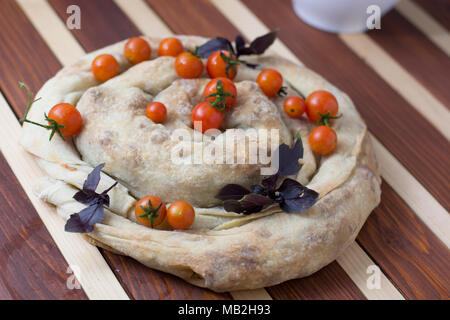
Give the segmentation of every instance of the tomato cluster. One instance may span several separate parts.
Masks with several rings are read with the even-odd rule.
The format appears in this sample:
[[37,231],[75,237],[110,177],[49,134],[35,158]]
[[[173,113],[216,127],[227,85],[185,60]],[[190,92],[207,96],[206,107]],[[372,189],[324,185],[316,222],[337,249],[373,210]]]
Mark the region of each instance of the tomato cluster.
[[312,150],[316,153],[322,155],[327,155],[331,153],[335,150],[337,143],[337,136],[335,131],[330,127],[330,123],[335,119],[339,118],[338,113],[338,103],[334,95],[327,91],[323,90],[318,90],[311,93],[305,100],[297,96],[292,96],[285,99],[284,104],[284,110],[287,115],[292,118],[300,118],[303,114],[305,112],[310,121],[319,125],[311,131],[309,138],[309,143]]
[[150,228],[153,228],[163,223],[167,219],[167,223],[175,229],[186,229],[191,226],[195,218],[195,210],[189,203],[182,201],[173,202],[166,210],[166,206],[162,200],[158,197],[149,195],[142,198],[136,203],[135,210],[135,216],[139,223]]

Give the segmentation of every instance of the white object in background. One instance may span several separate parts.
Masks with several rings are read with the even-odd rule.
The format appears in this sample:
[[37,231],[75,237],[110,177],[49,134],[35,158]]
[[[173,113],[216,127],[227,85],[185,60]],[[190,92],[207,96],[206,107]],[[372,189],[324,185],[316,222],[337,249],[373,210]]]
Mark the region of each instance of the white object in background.
[[336,33],[348,33],[361,32],[367,30],[367,21],[374,12],[372,8],[368,10],[369,6],[379,6],[381,16],[394,7],[398,0],[292,0],[294,10],[301,19],[312,26],[325,31]]

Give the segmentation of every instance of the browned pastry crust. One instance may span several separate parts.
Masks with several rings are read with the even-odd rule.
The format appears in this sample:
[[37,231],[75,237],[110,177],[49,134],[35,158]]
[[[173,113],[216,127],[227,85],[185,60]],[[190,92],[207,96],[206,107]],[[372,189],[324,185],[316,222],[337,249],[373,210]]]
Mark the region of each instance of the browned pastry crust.
[[[355,238],[370,213],[380,200],[380,179],[377,165],[365,125],[348,96],[321,77],[308,69],[273,55],[248,58],[264,67],[274,67],[282,73],[291,92],[299,91],[306,95],[315,90],[326,89],[335,95],[344,116],[333,124],[339,139],[337,150],[329,157],[316,158],[310,150],[307,138],[312,126],[305,120],[291,120],[281,111],[282,99],[266,99],[253,82],[259,72],[241,65],[236,82],[241,99],[232,114],[225,121],[226,125],[254,126],[264,128],[280,128],[282,142],[291,143],[296,131],[302,135],[305,151],[303,168],[295,179],[320,193],[320,200],[306,212],[294,214],[283,213],[278,207],[270,207],[260,213],[247,216],[226,212],[213,197],[221,185],[232,182],[251,184],[257,177],[248,173],[258,167],[219,170],[213,167],[199,167],[198,172],[182,169],[174,175],[179,181],[164,180],[165,176],[157,174],[163,164],[154,171],[139,161],[132,168],[129,162],[138,157],[149,160],[143,150],[133,150],[132,157],[116,157],[111,143],[121,143],[120,148],[131,148],[126,139],[147,139],[146,148],[154,148],[161,154],[169,150],[164,138],[165,130],[186,125],[182,117],[189,113],[204,85],[204,80],[180,81],[172,69],[172,58],[156,58],[131,68],[123,55],[123,41],[83,57],[74,64],[63,69],[45,84],[38,94],[42,98],[33,107],[29,115],[32,121],[42,121],[42,114],[55,104],[63,101],[77,104],[83,116],[89,115],[84,130],[75,140],[75,144],[56,137],[48,143],[48,132],[38,127],[25,124],[21,144],[32,153],[49,177],[37,183],[35,190],[41,198],[56,205],[58,213],[66,219],[84,206],[71,198],[80,187],[92,167],[106,161],[106,173],[121,181],[121,185],[110,191],[111,204],[102,223],[97,224],[94,231],[87,235],[89,242],[115,252],[132,257],[149,267],[174,274],[196,285],[220,291],[258,288],[309,275],[336,259]],[[149,192],[161,193],[164,201],[189,200],[196,206],[196,220],[190,230],[172,231],[166,224],[159,229],[150,229],[136,223],[133,213],[135,198]],[[90,71],[90,61],[100,53],[112,53],[119,62],[122,74],[103,84],[97,83]],[[169,121],[166,127],[147,125],[147,120],[139,116],[140,108],[155,99],[169,104]],[[128,119],[150,131],[157,130],[154,140],[145,138],[138,132],[119,135],[121,126],[106,118],[119,110]],[[201,183],[189,190],[193,177],[208,176],[217,175],[217,185],[210,187]],[[192,48],[207,40],[199,37],[179,36],[185,47]],[[98,191],[104,191],[115,180],[103,172]],[[163,183],[183,185],[179,191],[169,192]],[[145,37],[155,53],[160,39]],[[148,179],[138,180],[143,171],[149,172]],[[109,137],[110,141],[101,141],[108,130],[112,132]],[[148,181],[153,181],[157,186],[147,190]],[[105,101],[111,106],[110,114],[104,109]],[[92,120],[99,124],[95,131],[90,125]],[[95,111],[103,109],[104,121]],[[246,123],[246,119],[261,119],[265,121],[253,121]],[[179,170],[177,166],[169,166],[167,170]],[[181,113],[181,104],[188,109]]]

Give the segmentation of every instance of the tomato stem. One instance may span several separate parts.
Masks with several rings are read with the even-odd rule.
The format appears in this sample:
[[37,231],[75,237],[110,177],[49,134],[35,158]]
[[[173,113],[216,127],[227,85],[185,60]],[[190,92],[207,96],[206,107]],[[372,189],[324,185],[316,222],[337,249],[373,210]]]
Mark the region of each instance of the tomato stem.
[[284,86],[283,85],[277,93],[279,96],[286,96],[287,94],[287,87]]
[[41,99],[40,97],[36,99],[33,100],[33,95],[31,91],[27,85],[23,82],[19,81],[19,88],[25,88],[27,92],[28,98],[26,110],[23,118],[19,119],[19,121],[22,125],[25,122],[38,126],[39,126],[48,130],[51,130],[51,133],[49,137],[50,142],[53,137],[56,131],[60,137],[64,140],[64,138],[60,129],[66,127],[63,125],[58,124],[55,120],[48,118],[46,113],[44,113],[44,117],[46,121],[48,121],[49,125],[45,125],[26,119],[33,103]]
[[141,208],[144,212],[145,213],[141,215],[138,217],[144,218],[148,218],[150,219],[151,227],[153,228],[154,223],[154,219],[158,217],[158,212],[162,205],[162,203],[160,203],[158,207],[155,209],[154,209],[150,200],[148,202],[148,206],[141,206]]
[[217,98],[212,102],[208,101],[212,106],[220,111],[224,111],[226,107],[226,97],[229,97],[234,98],[235,96],[230,93],[225,91],[221,80],[218,80],[216,86],[216,91],[213,93],[206,96],[205,98],[209,98],[213,97]]
[[330,124],[330,120],[333,119],[338,119],[342,117],[342,114],[335,116],[331,116],[329,111],[324,115],[319,112],[320,119],[319,120],[317,123],[318,125],[322,124],[326,126],[329,126]]
[[220,56],[222,59],[226,64],[226,68],[225,72],[228,78],[229,76],[230,78],[229,70],[230,72],[230,68],[236,75],[237,70],[235,66],[240,64],[240,61],[237,59],[233,57],[233,53],[230,47],[229,47],[228,51],[229,55],[227,56],[222,52],[220,52]]

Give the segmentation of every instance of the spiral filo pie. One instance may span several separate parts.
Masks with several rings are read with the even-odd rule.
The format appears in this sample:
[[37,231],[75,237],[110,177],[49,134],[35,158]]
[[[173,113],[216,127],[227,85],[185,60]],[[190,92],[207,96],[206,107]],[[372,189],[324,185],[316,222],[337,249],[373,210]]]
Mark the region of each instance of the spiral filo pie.
[[[172,57],[155,57],[161,38],[144,37],[152,47],[152,59],[131,67],[123,54],[123,41],[89,54],[61,70],[43,86],[36,96],[41,97],[30,110],[29,119],[43,124],[43,114],[57,103],[66,102],[76,105],[83,117],[83,130],[73,139],[62,139],[57,135],[49,142],[47,130],[25,123],[21,143],[35,158],[49,176],[36,183],[35,192],[41,198],[56,205],[58,214],[65,219],[86,207],[71,197],[82,187],[88,174],[100,163],[106,163],[96,192],[100,192],[111,186],[115,180],[121,182],[108,193],[111,200],[104,219],[85,237],[91,243],[133,258],[150,267],[176,275],[191,283],[217,291],[225,291],[258,288],[309,275],[336,259],[355,238],[367,217],[380,200],[380,179],[377,165],[365,125],[348,96],[312,71],[275,55],[249,56],[246,61],[276,69],[283,75],[289,95],[295,95],[297,91],[305,95],[319,89],[328,90],[336,97],[343,117],[333,124],[339,143],[334,153],[325,157],[315,157],[308,144],[308,136],[314,126],[305,119],[290,119],[283,111],[283,97],[267,98],[254,82],[259,71],[240,65],[235,82],[239,96],[231,111],[226,113],[221,133],[214,140],[199,139],[190,122],[191,109],[201,100],[201,93],[208,80],[205,74],[198,79],[180,79],[174,71]],[[262,164],[193,163],[188,161],[174,163],[170,157],[173,150],[183,150],[179,157],[188,159],[191,155],[182,144],[201,144],[206,148],[222,142],[227,131],[238,128],[241,135],[236,139],[253,139],[251,133],[259,129],[278,129],[280,143],[292,144],[298,131],[302,137],[304,153],[301,171],[293,178],[319,193],[319,199],[314,206],[302,213],[284,213],[277,205],[270,206],[258,213],[245,215],[225,211],[215,196],[223,185],[234,183],[249,186],[259,182]],[[179,200],[188,201],[195,207],[196,215],[194,223],[188,230],[174,231],[165,223],[154,230],[137,223],[134,214],[135,199],[153,193],[168,203]],[[112,54],[120,64],[120,74],[105,83],[99,83],[92,75],[90,67],[93,58],[102,53]],[[157,124],[145,117],[145,107],[152,101],[161,101],[167,106],[167,117],[163,124]],[[178,36],[186,48],[192,49],[208,40],[200,37]],[[179,129],[192,133],[192,141],[181,140],[171,133]],[[252,156],[246,148],[244,158]],[[272,152],[269,144],[266,151]]]

